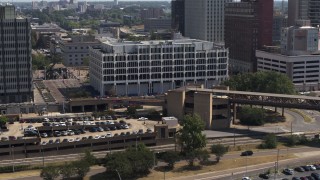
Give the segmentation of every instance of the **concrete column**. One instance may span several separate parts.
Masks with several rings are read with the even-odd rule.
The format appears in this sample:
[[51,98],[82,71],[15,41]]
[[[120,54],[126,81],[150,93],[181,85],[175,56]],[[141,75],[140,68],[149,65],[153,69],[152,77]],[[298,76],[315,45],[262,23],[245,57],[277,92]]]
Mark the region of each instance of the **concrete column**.
[[277,112],[277,107],[275,107],[275,112]]
[[237,117],[236,116],[236,103],[233,103],[233,122],[231,123],[235,124],[235,121]]
[[284,108],[282,106],[282,116],[284,116]]
[[94,105],[94,109],[96,113],[98,109],[97,106],[97,105]]
[[86,111],[85,110],[84,105],[81,106],[82,112]]

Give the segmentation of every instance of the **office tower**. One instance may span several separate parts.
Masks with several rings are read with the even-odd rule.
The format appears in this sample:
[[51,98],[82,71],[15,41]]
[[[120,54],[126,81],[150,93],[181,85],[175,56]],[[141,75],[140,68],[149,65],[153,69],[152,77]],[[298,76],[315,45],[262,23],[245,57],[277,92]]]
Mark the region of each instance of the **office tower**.
[[289,0],[288,3],[288,26],[294,26],[297,19],[298,20],[310,20],[311,22],[311,26],[315,27],[319,25],[320,25],[320,1],[318,0]]
[[0,5],[0,58],[1,62],[0,67],[0,103],[26,102],[33,100],[32,80],[31,47],[31,30],[30,23],[29,19],[17,18],[15,15],[15,7],[9,4],[4,5]]
[[265,45],[272,45],[272,38],[273,16],[273,0],[258,0],[254,1],[248,0],[243,0],[240,2],[226,3],[225,14],[225,44],[226,48],[229,48],[230,56],[230,70],[232,73],[243,72],[255,72],[256,70],[257,62],[255,56],[255,50],[261,48]]
[[191,39],[178,39],[180,40],[158,41],[151,41],[133,42],[129,41],[121,42],[117,41],[115,42],[109,41],[103,42],[100,49],[90,48],[89,52],[91,57],[89,66],[90,84],[103,96],[112,94],[121,96],[126,95],[135,95],[158,94],[164,93],[168,90],[184,86],[187,84],[203,84],[205,87],[210,88],[227,79],[228,75],[228,50],[222,46],[218,46],[211,42]]
[[185,36],[191,38],[204,40],[214,42],[224,42],[224,15],[225,3],[233,1],[231,0],[185,0]]
[[118,0],[114,0],[114,6],[117,6],[118,4]]
[[174,31],[175,32],[180,32],[184,37],[185,33],[185,13],[185,0],[172,0],[171,5],[171,18],[172,16],[171,23],[171,27]]
[[140,15],[142,20],[144,20],[150,18],[159,18],[164,15],[164,13],[162,9],[163,8],[147,8],[149,9],[145,9],[141,10]]

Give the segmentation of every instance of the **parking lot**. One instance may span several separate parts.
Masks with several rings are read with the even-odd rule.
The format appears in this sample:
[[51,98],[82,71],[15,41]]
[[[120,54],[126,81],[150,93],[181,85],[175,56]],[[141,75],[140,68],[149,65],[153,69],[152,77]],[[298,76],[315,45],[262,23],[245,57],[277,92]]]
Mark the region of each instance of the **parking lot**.
[[[9,131],[7,132],[3,132],[0,136],[1,140],[15,139],[28,138],[23,136],[35,135],[36,136],[40,135],[42,145],[64,142],[71,142],[84,140],[89,139],[97,139],[118,136],[125,136],[134,134],[138,135],[142,133],[149,133],[154,131],[153,126],[158,123],[154,121],[143,121],[135,119],[128,119],[120,118],[116,120],[113,120],[105,118],[98,118],[94,119],[91,115],[86,117],[64,118],[44,118],[46,117],[32,119],[32,118],[25,119],[19,122],[16,122],[8,125]],[[64,130],[45,130],[38,131],[38,129],[45,129],[46,126],[49,129],[59,128]],[[76,129],[73,127],[77,127]]]
[[278,174],[270,173],[269,175],[265,173],[260,173],[259,175],[247,177],[242,178],[242,180],[249,180],[268,179],[287,180],[320,180],[320,164],[308,164],[310,165],[297,166],[283,169],[282,168]]

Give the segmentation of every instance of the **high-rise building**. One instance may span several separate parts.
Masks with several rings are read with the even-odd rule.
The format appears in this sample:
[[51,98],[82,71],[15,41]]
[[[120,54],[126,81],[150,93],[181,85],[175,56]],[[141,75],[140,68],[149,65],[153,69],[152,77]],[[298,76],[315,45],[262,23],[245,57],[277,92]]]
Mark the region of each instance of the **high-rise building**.
[[114,6],[118,6],[118,0],[114,0]]
[[149,9],[145,9],[141,10],[140,15],[142,20],[144,20],[148,18],[159,18],[164,15],[164,13],[162,9],[160,8],[147,8]]
[[282,14],[278,13],[279,14],[274,14],[273,19],[273,28],[272,35],[273,33],[272,37],[273,45],[279,45],[281,40],[281,32],[282,28],[287,27],[287,16],[286,16]]
[[296,21],[299,20],[310,20],[313,27],[320,25],[320,1],[318,0],[289,0],[288,3],[288,26],[294,26]]
[[226,48],[229,48],[230,56],[230,69],[231,73],[244,72],[256,72],[257,62],[255,56],[255,50],[261,48],[265,45],[272,45],[272,38],[273,16],[273,0],[243,0],[239,2],[226,3],[225,12],[225,44]]
[[185,13],[184,15],[185,9],[185,0],[172,0],[171,5],[171,15],[172,19],[171,24],[171,28],[176,32],[180,32],[184,37],[185,33],[185,28],[184,30],[185,24]]
[[31,39],[31,30],[30,23],[29,19],[21,18],[17,18],[15,15],[15,6],[8,4],[4,5],[0,5],[0,73],[0,103],[26,102],[33,100],[32,77]]
[[115,42],[109,41],[103,42],[100,49],[90,48],[90,65],[89,63],[90,84],[103,96],[110,94],[119,95],[134,95],[161,94],[170,89],[174,89],[189,84],[201,84],[210,89],[213,85],[217,85],[228,78],[228,50],[211,42],[191,39],[178,39],[180,40],[158,41],[141,41],[143,42],[119,41]]
[[185,36],[191,38],[204,40],[214,42],[224,42],[224,15],[225,3],[233,1],[231,0],[185,0]]

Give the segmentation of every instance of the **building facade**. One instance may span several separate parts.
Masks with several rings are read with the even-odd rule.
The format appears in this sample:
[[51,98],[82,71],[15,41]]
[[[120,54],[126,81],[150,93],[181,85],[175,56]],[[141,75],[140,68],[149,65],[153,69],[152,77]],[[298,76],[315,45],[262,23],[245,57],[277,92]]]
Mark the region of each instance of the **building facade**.
[[189,83],[193,84],[196,83],[203,84],[207,87],[211,87],[227,79],[228,75],[228,50],[221,46],[216,46],[211,42],[188,39],[179,39],[181,40],[157,41],[127,42],[113,42],[109,41],[102,44],[101,49],[90,48],[90,66],[89,64],[90,83],[95,90],[99,91],[101,96],[110,95],[135,95],[158,94],[164,93],[168,90],[183,86]]
[[294,26],[296,21],[299,20],[310,20],[313,27],[318,27],[316,26],[320,25],[320,1],[316,0],[289,0],[288,3],[288,25],[290,26]]
[[255,72],[257,69],[257,62],[255,56],[255,50],[261,48],[265,45],[269,46],[272,45],[272,38],[273,16],[273,0],[243,0],[239,2],[226,3],[225,12],[225,44],[228,49],[229,47],[230,57],[230,69],[231,73],[244,72]]
[[61,49],[63,61],[64,66],[83,66],[85,65],[83,61],[85,57],[86,59],[87,57],[89,61],[89,47],[93,46],[94,47],[99,47],[101,43],[97,40],[96,40],[94,36],[86,35],[77,35],[72,37],[70,40],[61,40],[59,45]]
[[164,13],[162,9],[160,8],[147,8],[149,9],[145,9],[141,10],[140,15],[142,20],[144,20],[148,18],[159,18],[164,15]]
[[287,27],[287,16],[286,16],[282,14],[274,14],[273,21],[273,26],[272,37],[273,45],[280,45],[281,40],[281,36],[282,28]]
[[17,18],[15,15],[15,7],[8,4],[3,6],[0,4],[0,58],[1,62],[0,67],[0,103],[11,103],[28,102],[33,101],[32,72],[31,41],[31,30],[30,23],[29,19]]
[[320,56],[319,54],[315,55],[310,54],[308,55],[283,55],[279,53],[275,53],[271,52],[257,50],[256,53],[258,64],[258,71],[273,71],[285,74],[291,79],[297,90],[302,91],[310,91],[319,90],[320,88]]
[[293,55],[298,55],[309,54],[318,51],[319,41],[318,43],[319,35],[319,29],[314,27],[310,27],[310,21],[308,20],[297,20],[295,26],[292,26],[285,28],[282,29],[281,40],[281,46],[282,54]]
[[204,122],[205,125],[205,129],[209,130],[216,129],[225,129],[230,127],[231,123],[230,110],[228,97],[224,96],[218,96],[211,93],[209,89],[206,93],[206,91],[201,91],[204,87],[197,87],[198,91],[192,90],[187,87],[177,89],[173,90],[169,90],[166,94],[165,98],[166,100],[166,107],[167,115],[177,117],[181,121],[185,115],[190,114],[192,115],[195,114],[199,115]]
[[185,24],[185,0],[172,0],[171,3],[171,21],[172,19],[171,24],[171,28],[176,32],[180,32],[184,37],[185,33],[185,28],[184,30]]
[[185,0],[185,24],[184,22],[185,28],[185,36],[191,38],[220,43],[224,41],[224,16],[225,4],[228,2],[232,2],[232,0],[195,0],[197,1],[191,0]]
[[170,30],[171,26],[171,19],[159,18],[147,18],[149,19],[145,19],[144,24],[144,31],[151,32],[149,31],[166,30]]

